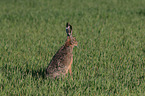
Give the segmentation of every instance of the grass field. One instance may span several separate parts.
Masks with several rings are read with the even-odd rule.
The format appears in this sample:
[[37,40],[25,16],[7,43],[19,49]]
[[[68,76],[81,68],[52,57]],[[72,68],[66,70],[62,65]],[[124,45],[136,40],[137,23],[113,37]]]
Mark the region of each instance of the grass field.
[[[0,96],[20,95],[22,96],[26,95],[51,96],[85,96],[105,95],[134,96],[145,96],[145,0],[56,0],[1,0],[0,3]],[[73,27],[73,36],[77,38],[79,48],[75,47],[73,52],[74,56],[74,59],[72,67],[73,77],[73,81],[69,75],[65,78],[54,80],[44,77],[45,70],[54,54],[64,43],[66,39],[65,26],[66,22],[69,22]]]

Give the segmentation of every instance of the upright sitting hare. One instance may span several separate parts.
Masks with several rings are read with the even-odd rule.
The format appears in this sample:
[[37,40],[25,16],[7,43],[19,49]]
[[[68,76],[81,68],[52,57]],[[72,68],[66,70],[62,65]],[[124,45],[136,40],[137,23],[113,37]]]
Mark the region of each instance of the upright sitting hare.
[[[54,78],[58,77],[56,78],[58,78],[62,76],[66,76],[64,75],[68,73],[68,69],[71,76],[72,73],[71,68],[71,65],[73,61],[73,54],[72,54],[74,46],[77,46],[78,43],[75,38],[76,37],[72,37],[72,34],[68,34],[70,35],[67,34],[67,38],[66,42],[65,43],[57,52],[53,57],[49,65],[46,70],[47,77],[48,76]],[[69,31],[72,31],[72,26],[70,30],[65,30],[69,32],[66,33],[70,33]]]

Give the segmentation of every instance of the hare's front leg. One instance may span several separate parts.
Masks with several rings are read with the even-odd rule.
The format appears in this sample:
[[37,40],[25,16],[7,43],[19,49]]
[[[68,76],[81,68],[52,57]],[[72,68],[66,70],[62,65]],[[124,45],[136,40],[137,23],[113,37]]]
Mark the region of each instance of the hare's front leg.
[[72,79],[73,81],[72,72],[71,67],[70,65],[69,72]]
[[69,72],[72,79],[73,81],[72,73],[71,66],[73,62],[73,58],[71,58],[71,61],[69,67]]

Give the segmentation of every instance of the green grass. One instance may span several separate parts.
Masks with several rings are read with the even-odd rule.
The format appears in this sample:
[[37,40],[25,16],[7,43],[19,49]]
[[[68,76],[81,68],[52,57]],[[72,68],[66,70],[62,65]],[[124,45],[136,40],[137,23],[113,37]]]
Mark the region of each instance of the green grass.
[[[85,96],[106,95],[116,95],[123,96],[128,95],[141,96],[145,95],[145,0],[70,0],[22,0],[1,0],[0,3],[0,96],[9,95],[34,95],[32,96],[43,95],[49,96],[53,95],[58,96],[63,95],[72,96],[87,95]],[[74,54],[74,59],[72,67],[73,76],[74,80],[72,82],[70,75],[63,79],[54,80],[44,77],[44,72],[54,54],[64,43],[66,39],[65,26],[66,22],[70,22],[73,27],[73,35],[77,39],[79,48],[75,47],[73,52]]]

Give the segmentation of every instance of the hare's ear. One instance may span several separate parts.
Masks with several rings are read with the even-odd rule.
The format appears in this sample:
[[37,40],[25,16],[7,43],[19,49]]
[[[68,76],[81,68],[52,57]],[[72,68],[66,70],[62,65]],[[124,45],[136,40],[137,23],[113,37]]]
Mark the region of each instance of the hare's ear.
[[71,36],[72,34],[72,26],[68,23],[66,23],[66,30],[67,36]]
[[70,30],[72,30],[72,26],[70,24]]
[[69,29],[72,30],[72,27],[67,21],[66,26],[67,27],[71,28]]
[[70,35],[72,35],[72,26],[70,24]]
[[70,26],[69,25],[68,21],[66,24],[66,27]]

